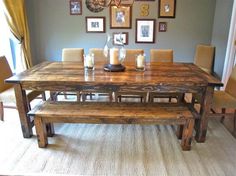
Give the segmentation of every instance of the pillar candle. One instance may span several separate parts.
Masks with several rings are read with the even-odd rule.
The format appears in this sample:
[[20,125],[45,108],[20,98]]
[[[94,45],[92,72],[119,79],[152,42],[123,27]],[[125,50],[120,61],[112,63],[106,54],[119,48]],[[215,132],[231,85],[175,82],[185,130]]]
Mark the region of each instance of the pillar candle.
[[118,48],[111,48],[110,51],[110,64],[115,65],[121,64],[119,62],[119,52]]
[[136,63],[137,61],[136,65],[137,63],[137,68],[143,68],[144,66],[144,59],[145,59],[143,55],[139,55],[138,54],[137,59]]
[[92,66],[93,68],[93,58],[89,55],[87,55],[86,58],[86,63],[87,67],[91,68]]

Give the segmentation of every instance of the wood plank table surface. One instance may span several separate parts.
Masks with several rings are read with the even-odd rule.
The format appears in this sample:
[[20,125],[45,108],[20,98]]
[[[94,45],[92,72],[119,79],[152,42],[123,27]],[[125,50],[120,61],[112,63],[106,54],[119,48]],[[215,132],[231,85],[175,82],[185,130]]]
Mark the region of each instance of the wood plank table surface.
[[208,120],[207,114],[210,113],[210,109],[215,86],[216,87],[224,86],[219,80],[203,71],[194,64],[186,63],[157,63],[147,64],[145,72],[136,71],[134,66],[131,65],[127,66],[125,72],[107,72],[103,70],[104,65],[97,63],[94,70],[84,70],[83,63],[77,62],[50,62],[46,61],[33,67],[6,80],[6,82],[14,84],[18,109],[23,135],[26,139],[32,137],[32,128],[34,124],[31,121],[27,116],[29,109],[27,105],[27,100],[25,90],[57,91],[80,91],[86,89],[114,91],[115,92],[120,90],[124,91],[147,92],[174,93],[198,93],[202,94],[203,100],[201,104],[200,118],[196,120],[196,134],[195,139],[199,142],[204,142],[206,137]]

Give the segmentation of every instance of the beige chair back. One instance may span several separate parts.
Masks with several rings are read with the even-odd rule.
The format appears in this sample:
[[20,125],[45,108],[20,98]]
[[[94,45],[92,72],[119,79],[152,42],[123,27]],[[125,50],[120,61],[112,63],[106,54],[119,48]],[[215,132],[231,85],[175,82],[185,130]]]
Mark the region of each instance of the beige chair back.
[[234,67],[227,83],[225,91],[232,95],[232,96],[236,98],[236,66],[234,66]]
[[124,65],[135,65],[135,60],[136,56],[140,54],[144,54],[144,50],[142,49],[126,49],[126,56],[124,61]]
[[62,51],[62,61],[78,61],[83,62],[84,50],[83,48],[63,48]]
[[173,50],[171,49],[151,49],[150,52],[150,62],[173,62]]
[[6,79],[12,76],[13,75],[7,60],[5,57],[6,56],[1,56],[0,59],[0,93],[12,87],[12,85],[11,84],[7,84],[3,81]]
[[93,52],[94,56],[94,62],[96,63],[100,62],[98,63],[108,63],[108,60],[105,56],[102,48],[91,48],[90,50],[89,48],[89,53],[92,54]]
[[208,73],[210,73],[211,74],[213,69],[213,65],[215,53],[215,48],[214,46],[206,45],[197,45],[194,59],[194,63],[202,69]]

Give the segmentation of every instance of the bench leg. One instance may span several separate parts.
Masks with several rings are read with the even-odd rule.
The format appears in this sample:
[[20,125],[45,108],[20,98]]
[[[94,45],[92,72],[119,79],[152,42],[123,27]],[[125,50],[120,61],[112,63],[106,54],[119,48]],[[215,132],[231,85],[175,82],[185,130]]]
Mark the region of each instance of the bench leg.
[[194,124],[194,119],[189,119],[189,121],[188,119],[186,123],[185,123],[183,131],[181,144],[182,150],[186,151],[191,149],[192,136],[193,132]]
[[35,118],[35,125],[36,131],[38,142],[38,146],[41,148],[43,148],[47,146],[48,142],[47,136],[46,125],[43,123],[42,118],[41,118],[37,116]]
[[49,137],[53,137],[54,133],[55,135],[54,127],[53,123],[47,123],[46,126],[47,136]]

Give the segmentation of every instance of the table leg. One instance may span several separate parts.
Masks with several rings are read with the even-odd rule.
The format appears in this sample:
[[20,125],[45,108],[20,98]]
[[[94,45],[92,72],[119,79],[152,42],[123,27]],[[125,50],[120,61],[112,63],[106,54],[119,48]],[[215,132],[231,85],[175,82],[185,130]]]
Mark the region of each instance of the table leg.
[[212,106],[212,100],[214,91],[214,87],[212,87],[208,86],[206,90],[204,95],[203,96],[201,103],[200,112],[200,119],[197,119],[195,125],[196,134],[195,139],[198,142],[205,142],[207,130],[208,124],[208,114],[210,113],[210,109]]
[[22,89],[21,85],[20,84],[16,84],[14,87],[16,99],[16,103],[19,115],[21,126],[24,139],[25,138],[30,138],[33,134],[32,129],[32,125],[30,120],[31,119],[27,117],[27,113],[28,113],[30,108],[27,101],[26,91]]

